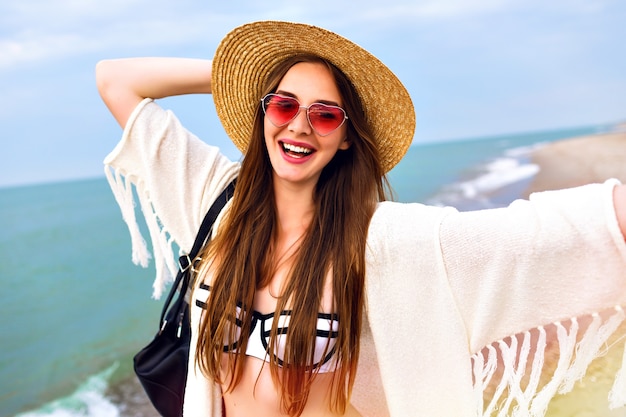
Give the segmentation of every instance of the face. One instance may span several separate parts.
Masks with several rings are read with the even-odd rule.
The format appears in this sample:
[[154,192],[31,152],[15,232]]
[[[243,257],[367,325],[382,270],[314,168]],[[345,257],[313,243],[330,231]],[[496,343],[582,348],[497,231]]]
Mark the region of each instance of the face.
[[[265,115],[264,122],[264,131],[265,141],[272,166],[275,184],[282,182],[304,186],[315,186],[322,170],[331,160],[338,150],[348,149],[349,144],[346,140],[347,127],[345,122],[338,128],[327,134],[321,135],[313,129],[307,118],[306,109],[302,108],[294,118],[284,125],[277,127]],[[314,103],[320,103],[342,107],[343,103],[330,70],[323,63],[306,63],[302,62],[295,65],[289,69],[279,84],[276,93],[280,95],[297,99],[301,106],[307,107]]]

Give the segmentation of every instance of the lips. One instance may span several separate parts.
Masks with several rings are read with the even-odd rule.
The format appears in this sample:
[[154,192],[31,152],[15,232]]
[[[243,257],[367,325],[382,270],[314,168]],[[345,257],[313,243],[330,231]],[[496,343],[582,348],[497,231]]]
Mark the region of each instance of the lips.
[[309,156],[315,152],[315,149],[308,147],[291,143],[288,143],[281,140],[280,144],[284,153],[289,156],[293,158],[304,158]]

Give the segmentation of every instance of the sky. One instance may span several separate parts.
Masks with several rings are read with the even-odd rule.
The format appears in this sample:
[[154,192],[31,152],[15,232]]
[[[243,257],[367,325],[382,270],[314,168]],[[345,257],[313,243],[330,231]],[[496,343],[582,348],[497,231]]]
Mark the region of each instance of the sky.
[[[417,122],[414,144],[614,123],[626,122],[626,2],[622,0],[378,0],[296,2],[292,1],[122,0],[0,0],[0,187],[98,177],[103,175],[102,160],[121,137],[121,130],[102,103],[95,88],[94,69],[98,60],[134,56],[179,56],[211,59],[219,41],[234,27],[256,20],[286,20],[314,24],[336,32],[369,50],[395,72],[408,89],[415,106]],[[169,98],[160,103],[173,110],[188,128],[204,140],[217,145],[231,158],[240,157],[217,120],[210,95]]]

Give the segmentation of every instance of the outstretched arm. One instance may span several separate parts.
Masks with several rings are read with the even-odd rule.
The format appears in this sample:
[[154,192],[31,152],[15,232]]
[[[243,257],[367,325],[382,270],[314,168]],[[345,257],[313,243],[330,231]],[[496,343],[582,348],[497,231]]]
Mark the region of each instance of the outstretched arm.
[[147,58],[131,58],[100,61],[96,67],[96,79],[98,91],[110,111],[123,129],[130,115],[140,101],[147,97],[157,99],[177,95],[199,93],[211,93],[211,61],[199,59],[145,57]]

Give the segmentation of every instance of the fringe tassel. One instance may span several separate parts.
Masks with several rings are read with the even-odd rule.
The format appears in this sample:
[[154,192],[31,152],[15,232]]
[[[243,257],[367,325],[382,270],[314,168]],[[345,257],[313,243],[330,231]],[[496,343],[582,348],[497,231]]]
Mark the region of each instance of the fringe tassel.
[[498,417],[506,417],[510,408],[512,400],[516,397],[514,391],[520,391],[516,388],[520,387],[521,379],[525,371],[525,360],[527,359],[520,354],[520,365],[516,366],[517,351],[518,341],[517,337],[510,337],[510,345],[508,345],[502,340],[498,342],[502,356],[504,369],[501,383],[502,387],[501,393],[505,387],[508,386],[510,390],[510,394],[505,398],[505,402],[500,408],[498,415]]
[[147,198],[139,197],[145,220],[148,227],[153,248],[153,253],[155,264],[156,275],[153,284],[153,298],[158,299],[162,296],[164,290],[167,284],[173,281],[174,274],[168,264],[167,258],[173,259],[173,253],[169,239],[167,239],[167,234],[160,223],[152,204]]
[[537,394],[532,402],[530,410],[530,415],[534,417],[544,416],[550,401],[555,395],[567,371],[573,355],[576,343],[578,328],[578,322],[574,317],[571,321],[570,332],[559,322],[554,323],[557,330],[557,338],[559,346],[559,357],[556,369],[551,379]]
[[[626,343],[625,345],[621,366],[617,374],[613,385],[609,395],[609,408],[612,410],[621,407],[626,406]],[[623,320],[625,313],[621,307],[616,306],[617,315],[621,315]]]
[[[625,314],[621,307],[615,307],[616,312],[605,319],[599,314],[593,313],[589,324],[581,328],[578,319],[572,318],[565,324],[557,321],[551,325],[556,331],[556,341],[558,345],[558,359],[555,368],[548,381],[541,385],[542,375],[546,362],[546,353],[548,349],[546,329],[541,326],[535,329],[506,338],[488,346],[473,356],[474,390],[478,414],[487,417],[544,417],[551,399],[558,393],[562,394],[572,391],[576,382],[582,379],[592,361],[604,353],[602,349],[624,320]],[[612,409],[626,405],[626,347],[622,365],[617,375],[609,397],[609,402]],[[494,385],[498,382],[489,402],[485,404],[485,392]],[[536,338],[533,344],[534,333]]]
[[[528,385],[525,391],[526,404],[529,404],[537,391],[539,386],[541,377],[545,362],[545,353],[547,345],[547,335],[544,327],[540,326],[538,329],[539,334],[537,342],[535,347],[536,349],[532,366]],[[521,406],[516,411],[519,415],[523,415]],[[531,408],[527,405],[526,406],[525,411]]]
[[146,268],[152,255],[155,261],[156,276],[153,285],[153,298],[159,299],[162,295],[167,284],[172,282],[178,268],[173,250],[174,240],[162,226],[148,196],[144,190],[141,184],[134,184],[142,212],[145,219],[152,243],[153,256],[149,251],[145,240],[142,235],[138,225],[135,213],[135,203],[133,193],[133,184],[132,180],[124,176],[118,171],[109,166],[105,166],[105,173],[116,200],[122,212],[123,218],[127,225],[131,237],[132,253],[132,262]]
[[495,347],[490,345],[485,348],[488,350],[487,362],[485,363],[483,354],[478,354],[474,356],[473,369],[476,380],[474,386],[474,391],[477,402],[477,410],[484,410],[484,398],[483,393],[487,388],[497,368],[497,353]]
[[146,242],[141,233],[136,220],[132,185],[129,181],[128,184],[118,171],[111,172],[112,168],[105,166],[105,174],[115,198],[121,210],[123,218],[128,227],[131,239],[132,257],[132,261],[135,265],[139,265],[145,268],[147,267],[151,256],[148,250]]
[[[531,336],[530,332],[524,332],[523,337],[522,344],[519,355],[519,360],[516,368],[513,368],[511,372],[510,385],[511,393],[508,397],[500,414],[503,417],[507,416],[504,412],[510,408],[513,400],[515,398],[518,404],[513,411],[515,415],[517,409],[527,409],[531,399],[521,387],[523,378],[527,368],[527,362],[530,351],[531,340]],[[513,343],[509,352],[512,357],[509,362],[515,365],[515,356],[517,353],[517,349],[513,350]],[[517,340],[517,338],[513,336],[512,340]]]
[[583,378],[591,362],[603,353],[599,351],[607,342],[610,336],[616,331],[620,324],[624,319],[623,313],[620,308],[617,312],[607,319],[606,323],[601,326],[601,316],[595,312],[592,316],[593,320],[586,331],[583,339],[578,344],[576,352],[576,358],[564,380],[559,390],[561,394],[569,392],[573,389],[575,383]]

